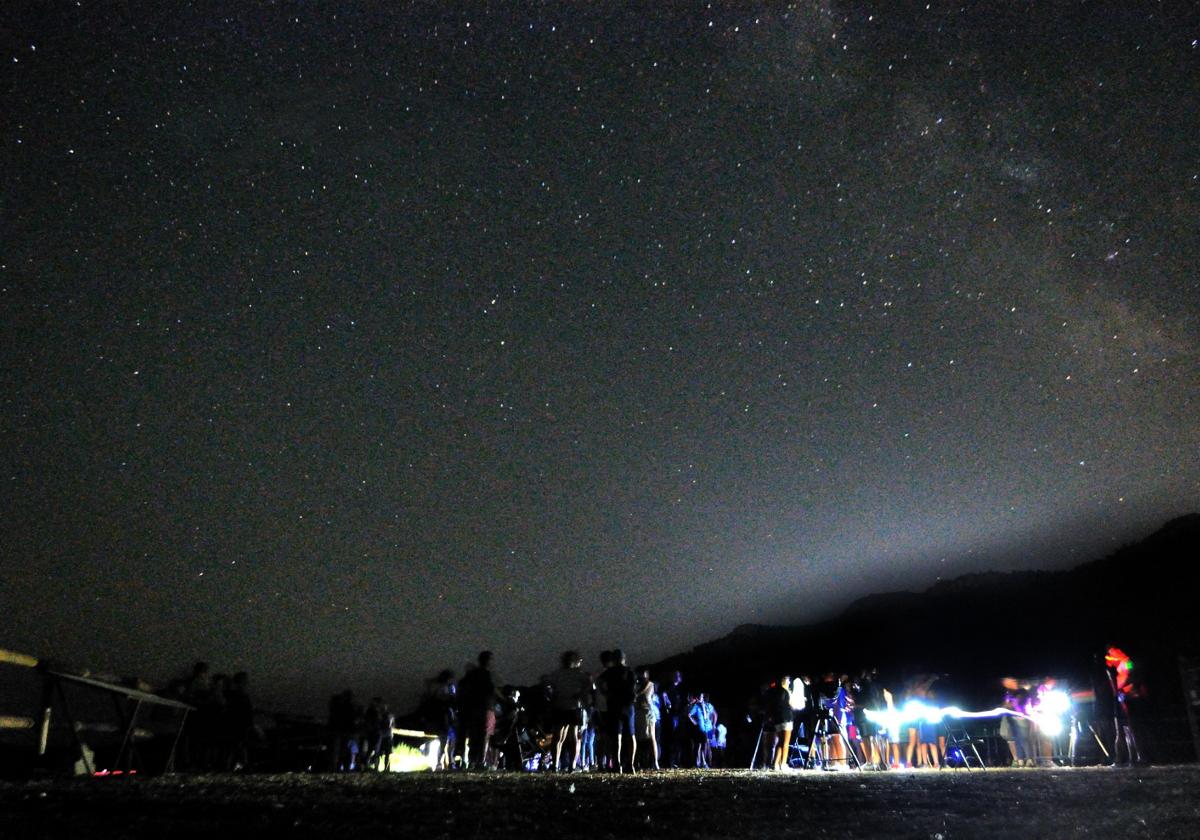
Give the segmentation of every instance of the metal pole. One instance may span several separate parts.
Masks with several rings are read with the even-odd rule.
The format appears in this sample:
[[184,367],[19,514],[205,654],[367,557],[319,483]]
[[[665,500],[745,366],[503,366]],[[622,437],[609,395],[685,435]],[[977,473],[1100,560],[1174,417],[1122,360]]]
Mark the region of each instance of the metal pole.
[[170,750],[164,768],[164,773],[170,773],[174,772],[177,747],[185,727],[189,710],[185,709]]
[[760,729],[758,735],[755,745],[750,764],[750,769],[755,769],[757,757],[765,729],[765,722],[760,725]]

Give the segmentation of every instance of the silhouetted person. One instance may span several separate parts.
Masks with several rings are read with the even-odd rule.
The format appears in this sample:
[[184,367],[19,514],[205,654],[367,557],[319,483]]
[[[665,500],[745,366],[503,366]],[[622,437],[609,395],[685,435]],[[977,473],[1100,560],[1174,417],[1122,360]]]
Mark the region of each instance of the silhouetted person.
[[882,686],[879,682],[877,668],[863,669],[857,684],[858,688],[853,714],[856,731],[864,746],[863,761],[876,769],[882,770],[887,768],[886,744],[881,727],[867,716],[866,710],[880,711],[885,708]]
[[686,726],[688,711],[688,698],[684,688],[682,674],[674,670],[668,683],[661,693],[665,701],[663,705],[664,723],[664,739],[668,767],[677,768],[683,765],[685,748],[688,742],[688,734]]
[[633,761],[636,748],[636,698],[637,678],[633,670],[626,665],[625,654],[620,649],[612,650],[613,663],[601,676],[606,694],[610,735],[613,739],[614,754],[613,758],[618,772],[634,772]]
[[576,651],[566,651],[561,658],[561,667],[547,676],[544,682],[550,691],[549,726],[555,740],[553,770],[562,769],[561,760],[563,745],[570,738],[573,751],[567,766],[574,769],[581,759],[580,743],[581,729],[585,723],[583,711],[592,688],[592,682],[589,675],[581,669],[582,659]]
[[228,769],[237,770],[248,768],[250,761],[249,747],[256,739],[256,730],[254,720],[254,709],[248,688],[248,674],[242,670],[234,675],[226,692],[226,719],[229,736],[229,756],[227,762]]
[[781,771],[787,766],[790,743],[794,726],[794,718],[790,692],[787,687],[792,683],[789,674],[770,684],[762,699],[764,722],[764,754],[770,756],[769,766],[774,770]]
[[199,706],[196,714],[202,741],[201,762],[204,769],[210,771],[226,770],[225,762],[229,752],[230,742],[227,718],[227,691],[229,684],[229,678],[227,674],[220,673],[213,675],[208,693]]
[[479,654],[476,667],[469,671],[458,684],[458,694],[460,718],[466,736],[466,749],[464,753],[464,764],[468,767],[487,768],[490,741],[495,732],[496,722],[495,706],[499,698],[494,676],[492,672],[493,654],[489,651],[484,651]]
[[[1143,760],[1135,737],[1131,702],[1142,694],[1133,677],[1133,663],[1129,656],[1116,646],[1110,646],[1105,653],[1105,669],[1112,696],[1114,719],[1114,727],[1113,766],[1140,764]],[[1125,760],[1121,760],[1122,746],[1124,744]]]
[[599,655],[601,667],[600,672],[595,681],[595,689],[593,694],[594,734],[594,755],[596,766],[603,770],[610,769],[614,749],[610,732],[610,720],[607,687],[604,676],[614,663],[612,651],[606,650]]
[[191,769],[203,769],[203,761],[206,745],[205,720],[199,710],[207,704],[212,688],[210,668],[207,662],[199,661],[194,664],[188,677],[182,681],[179,697],[182,701],[194,707],[196,711],[189,713],[181,738],[180,757],[181,766]]
[[456,751],[459,731],[457,687],[454,671],[447,669],[442,671],[432,680],[427,683],[425,696],[422,702],[424,724],[427,730],[438,735],[440,743],[440,753],[435,764],[435,769],[449,769]]
[[501,769],[522,770],[521,738],[528,725],[527,713],[521,703],[521,691],[513,685],[505,685],[500,689],[497,710],[496,732],[491,741],[491,748],[496,758],[496,768]]
[[331,763],[330,769],[334,771],[352,771],[357,769],[358,741],[358,728],[360,712],[354,701],[353,693],[349,688],[331,698],[329,708],[329,728],[332,736]]
[[388,705],[380,698],[374,698],[371,704],[374,710],[369,721],[364,725],[365,734],[369,741],[368,768],[376,770],[390,770],[390,760],[394,745],[394,735],[393,730],[395,718]]
[[366,770],[377,769],[376,762],[379,756],[379,742],[381,727],[381,718],[383,707],[383,700],[379,697],[374,697],[369,702],[363,716],[360,749],[360,755],[362,756],[361,769]]

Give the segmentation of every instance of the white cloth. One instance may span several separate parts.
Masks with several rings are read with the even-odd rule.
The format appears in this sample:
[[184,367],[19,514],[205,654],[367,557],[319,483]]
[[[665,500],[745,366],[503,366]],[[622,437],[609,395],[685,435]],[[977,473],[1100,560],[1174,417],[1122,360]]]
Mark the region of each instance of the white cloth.
[[790,702],[791,708],[795,711],[801,711],[805,709],[807,704],[807,698],[803,681],[798,678],[793,680],[790,689]]

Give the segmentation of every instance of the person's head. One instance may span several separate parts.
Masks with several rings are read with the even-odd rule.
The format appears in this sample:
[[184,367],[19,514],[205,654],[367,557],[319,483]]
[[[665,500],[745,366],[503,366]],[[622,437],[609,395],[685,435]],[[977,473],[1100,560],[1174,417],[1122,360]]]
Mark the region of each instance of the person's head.
[[232,679],[232,685],[239,689],[243,690],[248,687],[248,674],[244,671],[240,671],[235,674]]
[[649,668],[644,667],[639,670],[639,674],[640,678],[646,682],[651,682],[651,676]]
[[672,683],[677,686],[682,683],[682,675],[680,671],[676,670],[673,674],[672,679]]
[[582,664],[582,660],[577,651],[569,650],[562,654],[561,661],[563,668],[572,669],[579,668]]
[[438,683],[445,685],[453,681],[455,676],[454,671],[449,669],[445,669],[440,671],[436,678]]
[[609,650],[601,651],[600,658],[601,665],[607,668],[613,664],[613,652]]
[[614,649],[612,652],[612,660],[614,664],[624,665],[626,662],[626,656],[622,649]]
[[487,650],[480,652],[477,659],[479,667],[486,670],[491,668],[493,661],[493,653]]
[[207,676],[210,671],[210,667],[208,663],[203,661],[198,661],[193,665],[192,674],[195,677],[200,677]]

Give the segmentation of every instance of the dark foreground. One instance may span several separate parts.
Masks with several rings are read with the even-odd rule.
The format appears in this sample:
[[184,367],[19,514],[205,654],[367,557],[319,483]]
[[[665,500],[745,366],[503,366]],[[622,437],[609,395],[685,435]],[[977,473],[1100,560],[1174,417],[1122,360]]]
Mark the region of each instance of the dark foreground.
[[1200,766],[1137,769],[1013,770],[767,775],[736,771],[677,772],[626,777],[587,775],[369,775],[181,776],[139,779],[58,780],[0,784],[0,837],[217,837],[242,835],[525,838],[533,836],[696,838],[725,837],[918,837],[922,838],[1120,836],[1187,838],[1200,837]]

